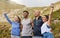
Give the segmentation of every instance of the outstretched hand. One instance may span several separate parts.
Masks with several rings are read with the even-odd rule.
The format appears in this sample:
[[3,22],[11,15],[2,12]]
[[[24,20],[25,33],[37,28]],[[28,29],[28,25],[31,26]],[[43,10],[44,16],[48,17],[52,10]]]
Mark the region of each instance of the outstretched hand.
[[51,7],[50,9],[50,13],[51,15],[54,9],[54,4],[52,3],[50,7]]
[[7,14],[8,12],[6,10],[2,10],[2,14]]
[[54,8],[54,5],[55,4],[51,3],[51,8]]
[[3,14],[7,14],[7,11],[3,10],[2,11]]

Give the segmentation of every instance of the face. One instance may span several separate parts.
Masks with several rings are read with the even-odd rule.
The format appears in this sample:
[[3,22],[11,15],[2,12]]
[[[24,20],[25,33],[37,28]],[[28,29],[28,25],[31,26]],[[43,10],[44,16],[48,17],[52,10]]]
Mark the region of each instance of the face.
[[28,13],[24,12],[23,15],[24,18],[28,17]]
[[19,21],[18,17],[16,16],[15,15],[14,20],[15,22]]
[[43,23],[44,22],[48,21],[47,20],[46,16],[42,16]]
[[38,10],[37,9],[34,13],[35,17],[40,16],[40,11]]

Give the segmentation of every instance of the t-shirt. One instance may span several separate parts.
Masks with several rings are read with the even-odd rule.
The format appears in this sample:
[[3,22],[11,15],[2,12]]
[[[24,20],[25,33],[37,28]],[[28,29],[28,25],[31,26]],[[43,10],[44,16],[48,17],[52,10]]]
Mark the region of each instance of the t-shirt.
[[45,33],[46,32],[52,33],[51,32],[51,27],[47,25],[47,22],[46,22],[42,25],[41,30],[41,34]]
[[29,18],[27,19],[23,19],[22,22],[23,27],[22,30],[22,36],[32,36],[32,30],[31,19]]

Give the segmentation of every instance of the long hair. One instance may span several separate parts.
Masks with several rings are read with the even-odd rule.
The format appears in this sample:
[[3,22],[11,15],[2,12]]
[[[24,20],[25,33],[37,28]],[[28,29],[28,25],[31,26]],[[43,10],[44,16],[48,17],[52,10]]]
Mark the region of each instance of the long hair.
[[19,20],[18,22],[20,23],[20,31],[22,31],[22,27],[21,24],[22,26],[21,22],[21,18],[18,16],[17,16]]
[[47,15],[43,15],[47,18],[47,22],[49,18],[49,16]]
[[18,21],[21,25],[21,18],[18,16],[17,16],[19,21]]

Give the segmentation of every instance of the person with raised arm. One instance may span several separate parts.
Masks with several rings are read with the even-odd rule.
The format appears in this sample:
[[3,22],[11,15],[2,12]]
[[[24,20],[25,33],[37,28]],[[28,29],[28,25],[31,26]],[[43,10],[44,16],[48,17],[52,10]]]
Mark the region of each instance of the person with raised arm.
[[14,16],[14,21],[11,21],[7,14],[8,13],[4,13],[4,15],[7,20],[12,26],[11,34],[11,38],[20,38],[21,28],[22,28],[21,21],[20,17],[18,16]]
[[47,15],[42,16],[42,19],[44,23],[43,24],[41,28],[41,34],[43,34],[43,38],[54,38],[54,37],[51,30],[52,30],[50,26],[51,24],[52,15],[54,7],[53,8],[53,4],[52,3],[50,10],[49,16]]

